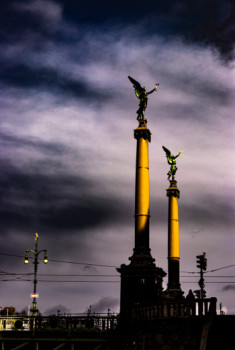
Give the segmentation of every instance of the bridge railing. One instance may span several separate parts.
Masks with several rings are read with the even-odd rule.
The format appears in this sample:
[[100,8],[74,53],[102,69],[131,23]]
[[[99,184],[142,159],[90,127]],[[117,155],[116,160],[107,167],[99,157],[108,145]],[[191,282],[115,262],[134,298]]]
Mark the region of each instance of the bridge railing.
[[36,329],[41,330],[51,330],[55,329],[68,330],[78,330],[82,328],[90,329],[94,328],[98,330],[110,330],[115,328],[117,324],[117,314],[108,314],[90,314],[68,315],[35,316],[37,317],[20,315],[14,316],[0,316],[0,331],[23,331],[31,331],[35,325]]
[[216,298],[209,298],[205,299],[198,299],[190,300],[184,299],[176,301],[176,300],[167,299],[163,300],[156,304],[151,306],[147,306],[135,305],[121,316],[126,318],[138,320],[152,320],[161,318],[180,317],[185,318],[189,317],[206,316],[210,312],[216,313]]

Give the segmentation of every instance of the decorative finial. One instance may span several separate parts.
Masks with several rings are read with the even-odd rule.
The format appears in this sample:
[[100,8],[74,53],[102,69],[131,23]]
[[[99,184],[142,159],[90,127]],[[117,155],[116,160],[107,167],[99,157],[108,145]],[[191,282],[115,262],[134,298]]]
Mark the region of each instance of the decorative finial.
[[182,148],[179,153],[175,156],[172,154],[171,153],[166,147],[162,146],[163,150],[165,151],[168,163],[171,166],[169,172],[167,173],[169,182],[172,175],[172,180],[176,179],[175,178],[175,175],[178,168],[176,166],[176,158],[181,155],[182,151]]
[[138,82],[134,79],[132,77],[128,76],[129,79],[132,83],[135,90],[135,94],[140,101],[139,106],[139,108],[136,113],[138,114],[137,119],[138,121],[145,120],[144,118],[144,114],[147,107],[148,98],[147,96],[155,91],[157,92],[157,87],[159,86],[158,82],[156,85],[155,83],[155,88],[148,92],[147,93],[145,87],[142,87],[139,82]]

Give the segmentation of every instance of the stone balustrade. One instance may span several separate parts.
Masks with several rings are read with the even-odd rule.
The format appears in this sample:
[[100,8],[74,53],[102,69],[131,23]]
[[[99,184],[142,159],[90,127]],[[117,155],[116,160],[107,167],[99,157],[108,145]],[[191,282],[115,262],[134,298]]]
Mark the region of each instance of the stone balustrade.
[[184,298],[177,300],[171,300],[170,298],[162,300],[156,305],[148,306],[135,305],[123,315],[126,318],[137,320],[152,320],[162,318],[179,317],[188,318],[186,317],[206,316],[210,312],[216,313],[216,298],[198,299],[188,300]]

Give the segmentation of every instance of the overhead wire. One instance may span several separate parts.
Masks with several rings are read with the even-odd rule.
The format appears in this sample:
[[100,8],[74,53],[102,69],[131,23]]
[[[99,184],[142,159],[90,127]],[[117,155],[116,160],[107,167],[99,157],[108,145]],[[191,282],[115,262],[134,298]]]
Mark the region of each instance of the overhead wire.
[[[107,275],[101,274],[103,275],[81,274],[38,274],[38,276],[63,277],[67,276],[68,277],[120,277],[120,275],[115,275],[111,274]],[[83,262],[79,262],[64,260],[52,259],[48,259],[49,262],[63,263],[79,265],[99,267],[117,268],[116,266],[112,265],[100,264],[96,264]],[[0,276],[9,275],[16,276],[17,279],[5,280],[0,280],[0,282],[15,281],[32,281],[30,280],[23,279],[24,276],[32,276],[34,273],[12,273],[1,271]],[[64,283],[69,282],[78,283],[76,282],[83,283],[113,283],[113,282],[117,283],[120,281],[109,281],[105,280],[95,281],[84,280],[80,281],[71,281],[67,280],[63,281],[43,280],[37,280],[40,282],[45,282],[49,283],[53,282]],[[205,274],[229,268],[235,266],[235,263],[230,265],[224,266],[215,269],[209,270],[204,272],[204,278],[234,278],[235,276],[210,276]],[[182,271],[183,273],[194,274],[197,276],[181,276],[183,278],[194,277],[192,278],[198,277],[197,275],[201,272],[195,271]],[[0,252],[0,255],[10,256],[15,257],[24,258],[24,256],[22,255]],[[206,281],[206,283],[235,283],[235,282],[231,281]],[[199,282],[193,281],[181,281],[181,283],[197,283]],[[17,277],[18,276],[22,276],[22,278]]]
[[[120,275],[116,274],[59,274],[41,273],[36,274],[39,276],[58,277],[120,277]],[[0,271],[0,276],[12,275],[15,276],[31,276],[34,274],[32,273],[20,273],[1,271],[3,270]],[[205,278],[235,278],[235,276],[230,276],[232,275],[227,276],[221,275],[209,276],[211,275],[206,275]],[[199,276],[181,276],[181,278],[196,278]],[[134,275],[137,277],[142,277],[142,275]]]
[[[96,264],[83,262],[79,262],[63,260],[53,259],[48,259],[48,261],[55,262],[65,263],[74,264],[85,265],[90,266],[109,267],[113,268],[117,268],[117,266],[113,265],[100,264]],[[205,273],[212,272],[213,272],[235,266],[235,264],[233,264],[225,266],[210,270],[205,271]],[[0,255],[3,255],[17,257],[24,258],[24,256],[23,255],[4,253],[5,252],[0,252]],[[184,273],[196,274],[201,273],[198,271],[181,271]],[[42,258],[41,260],[43,260]]]
[[[205,271],[204,274],[211,272],[215,272],[220,270],[225,269],[232,267],[234,267],[235,265],[235,264],[233,264],[225,266],[210,270]],[[195,274],[200,274],[200,271],[180,271],[184,273]]]
[[[112,265],[100,264],[96,264],[83,262],[79,262],[63,260],[54,259],[48,258],[48,262],[66,263],[71,264],[79,265],[92,266],[102,267],[117,268],[117,266]],[[13,254],[6,253],[2,252],[0,252],[0,255],[2,255],[16,257],[24,258],[24,256],[23,255]],[[32,257],[27,257],[30,259],[32,259]],[[42,259],[38,259],[43,261],[43,257]]]
[[[118,280],[114,281],[104,280],[40,280],[39,278],[38,282],[43,283],[120,283],[120,281]],[[16,278],[18,279],[11,279],[5,280],[7,279],[1,280],[0,281],[1,282],[34,282],[30,279],[22,279]],[[206,284],[235,284],[235,281],[207,281]],[[195,281],[181,281],[181,284],[196,284],[199,282]]]
[[[37,276],[42,276],[59,277],[98,277],[120,277],[120,275],[114,274],[77,274],[52,274],[48,273],[42,274],[43,273],[38,273]],[[33,273],[11,273],[0,271],[0,276],[12,275],[17,276],[23,276],[27,275],[28,276],[35,274]]]

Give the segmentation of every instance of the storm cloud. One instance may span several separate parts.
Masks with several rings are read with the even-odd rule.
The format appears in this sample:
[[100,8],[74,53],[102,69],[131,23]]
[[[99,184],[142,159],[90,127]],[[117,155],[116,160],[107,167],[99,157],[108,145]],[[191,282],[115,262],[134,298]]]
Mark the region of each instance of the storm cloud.
[[235,291],[235,286],[230,284],[227,285],[222,288],[222,292]]

